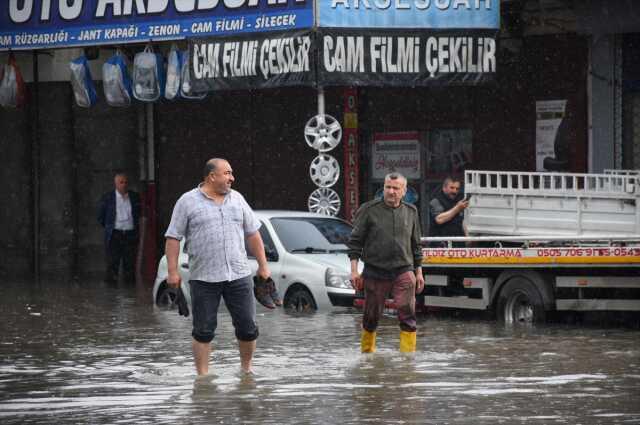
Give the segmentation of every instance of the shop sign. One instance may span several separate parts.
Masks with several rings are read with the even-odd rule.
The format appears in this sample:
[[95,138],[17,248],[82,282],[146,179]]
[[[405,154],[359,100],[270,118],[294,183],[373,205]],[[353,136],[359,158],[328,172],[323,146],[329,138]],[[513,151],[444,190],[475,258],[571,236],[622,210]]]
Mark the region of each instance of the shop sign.
[[411,28],[440,29],[463,28],[467,29],[480,28],[500,29],[500,0],[318,0],[318,27],[354,28]]
[[345,218],[351,222],[355,219],[355,214],[359,206],[359,151],[358,128],[358,115],[357,106],[358,104],[357,89],[353,87],[349,87],[343,91],[344,101],[344,124],[343,133],[344,161],[345,203]]
[[192,87],[195,92],[232,89],[254,89],[289,86],[311,85],[315,84],[315,70],[313,34],[310,30],[297,32],[265,33],[246,36],[200,39],[189,39],[190,68]]
[[319,33],[317,42],[319,67],[318,74],[319,82],[324,85],[344,85],[391,86],[470,85],[481,84],[493,79],[496,72],[496,30],[477,30],[473,31],[451,30],[444,31],[370,30],[341,30],[322,29]]
[[118,44],[134,42],[182,39],[195,36],[228,35],[312,28],[314,23],[313,0],[61,0],[1,0],[0,5],[0,50],[12,50],[110,44]]
[[421,179],[421,168],[419,134],[416,132],[403,132],[401,133],[385,133],[375,134],[372,150],[372,178],[376,180],[382,180],[388,174],[392,172],[397,172],[409,179]]

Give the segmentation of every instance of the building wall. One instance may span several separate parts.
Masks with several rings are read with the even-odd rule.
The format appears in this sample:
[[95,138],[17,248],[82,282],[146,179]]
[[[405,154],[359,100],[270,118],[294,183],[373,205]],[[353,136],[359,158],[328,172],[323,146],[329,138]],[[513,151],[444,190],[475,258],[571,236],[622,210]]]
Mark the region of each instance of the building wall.
[[31,174],[31,137],[29,125],[29,110],[20,110],[0,108],[0,149],[3,159],[3,165],[0,169],[0,177],[3,183],[0,187],[0,198],[2,205],[0,209],[0,221],[3,230],[0,234],[0,279],[23,279],[28,276],[31,265],[33,244]]
[[[96,205],[101,193],[112,188],[113,171],[121,168],[130,174],[133,188],[137,188],[138,152],[136,135],[137,107],[117,109],[100,102],[90,110],[75,107],[69,83],[40,83],[38,92],[29,84],[30,100],[27,108],[18,110],[0,109],[0,150],[3,154],[5,165],[0,172],[5,183],[0,190],[0,196],[5,207],[0,210],[0,221],[4,230],[0,235],[0,247],[3,254],[0,263],[0,277],[23,279],[31,277],[34,264],[34,222],[38,221],[40,236],[39,246],[41,276],[45,279],[70,280],[77,274],[81,276],[102,273],[104,266],[102,232],[96,221]],[[39,214],[34,213],[34,169],[36,165],[39,173]],[[33,149],[37,114],[37,143],[39,149]],[[35,164],[33,154],[39,150],[39,160]]]

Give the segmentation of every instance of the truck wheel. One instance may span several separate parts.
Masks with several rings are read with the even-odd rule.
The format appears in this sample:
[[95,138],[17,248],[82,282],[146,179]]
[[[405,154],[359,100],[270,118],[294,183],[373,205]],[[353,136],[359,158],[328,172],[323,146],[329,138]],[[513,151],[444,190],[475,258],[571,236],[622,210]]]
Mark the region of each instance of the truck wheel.
[[526,278],[516,277],[509,280],[502,289],[497,301],[497,315],[499,320],[509,324],[518,323],[536,323],[545,322],[546,314],[542,297],[534,284]]

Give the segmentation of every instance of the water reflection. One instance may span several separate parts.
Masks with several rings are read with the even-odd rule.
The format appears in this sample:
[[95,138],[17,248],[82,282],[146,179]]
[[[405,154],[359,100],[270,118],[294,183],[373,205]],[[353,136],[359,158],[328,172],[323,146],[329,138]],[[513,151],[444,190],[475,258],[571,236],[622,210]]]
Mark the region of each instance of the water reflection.
[[6,285],[0,332],[0,424],[34,423],[149,424],[200,423],[243,424],[382,424],[489,424],[500,423],[619,424],[640,422],[640,334],[637,330],[553,325],[526,329],[505,327],[489,321],[452,319],[439,316],[420,319],[416,354],[398,354],[398,328],[393,316],[384,319],[378,332],[377,353],[365,355],[358,353],[360,314],[346,310],[299,315],[259,310],[260,334],[252,377],[239,373],[239,359],[229,316],[223,315],[214,345],[210,376],[196,379],[191,356],[190,321],[173,312],[153,309],[147,289],[88,284],[73,286],[44,285],[40,288]]

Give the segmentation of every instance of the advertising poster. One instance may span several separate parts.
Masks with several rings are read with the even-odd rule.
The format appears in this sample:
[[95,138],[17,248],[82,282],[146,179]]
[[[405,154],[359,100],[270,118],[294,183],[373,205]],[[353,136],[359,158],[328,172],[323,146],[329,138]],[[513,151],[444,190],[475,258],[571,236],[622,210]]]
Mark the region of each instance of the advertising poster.
[[372,148],[372,179],[377,180],[383,180],[386,175],[392,172],[398,172],[405,176],[409,180],[421,178],[420,146],[418,132],[401,132],[397,133],[379,133],[374,135],[374,140]]
[[567,158],[562,158],[563,154],[566,150],[564,145],[566,141],[564,134],[560,129],[564,119],[566,108],[566,100],[536,101],[536,171],[561,171],[566,166]]

